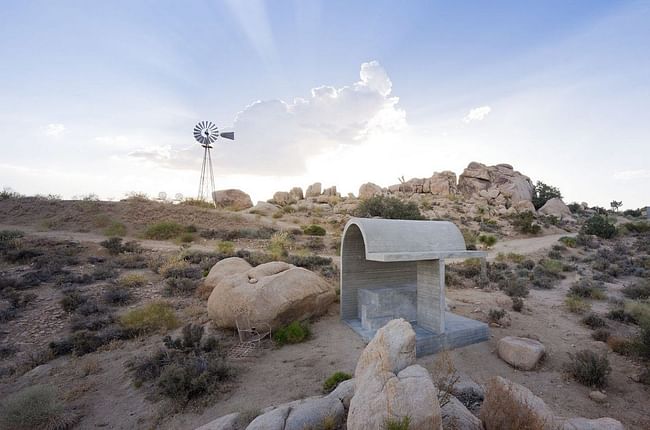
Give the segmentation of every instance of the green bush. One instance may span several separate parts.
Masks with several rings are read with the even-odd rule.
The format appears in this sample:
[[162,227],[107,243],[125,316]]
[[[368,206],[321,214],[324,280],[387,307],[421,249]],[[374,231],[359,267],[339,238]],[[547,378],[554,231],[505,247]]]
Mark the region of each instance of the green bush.
[[222,254],[227,255],[231,255],[235,253],[235,245],[233,242],[229,241],[220,241],[217,245],[217,251]]
[[417,204],[412,202],[406,203],[395,197],[383,196],[374,196],[370,198],[362,200],[355,212],[355,216],[366,218],[378,217],[388,219],[399,219],[422,220],[424,218],[420,212]]
[[175,329],[178,325],[178,320],[173,309],[169,304],[162,302],[154,302],[129,311],[121,317],[120,322],[123,328],[139,333],[145,333],[157,331]]
[[534,191],[532,201],[535,209],[539,209],[549,200],[553,198],[562,198],[561,192],[558,188],[548,185],[538,180],[534,187]]
[[541,226],[535,223],[535,217],[533,213],[529,212],[522,212],[511,217],[511,222],[515,229],[519,232],[525,234],[529,234],[534,235],[538,234],[541,230]]
[[607,385],[607,378],[611,370],[608,359],[605,355],[601,355],[589,350],[582,350],[573,355],[569,353],[570,361],[566,365],[566,369],[570,375],[583,385],[600,388]]
[[104,235],[110,237],[121,237],[126,236],[127,232],[127,228],[126,227],[123,223],[115,222],[111,222],[111,224],[107,227],[106,227],[104,231]]
[[582,323],[586,325],[592,329],[601,328],[606,326],[606,324],[605,320],[596,314],[594,313],[590,313],[582,319]]
[[294,321],[288,325],[280,328],[275,331],[273,335],[274,340],[278,345],[293,344],[304,342],[309,338],[311,334],[309,324],[305,322]]
[[122,238],[118,237],[112,237],[99,243],[100,245],[108,250],[109,254],[113,255],[117,255],[123,252]]
[[409,430],[410,424],[410,417],[406,416],[399,419],[393,418],[389,418],[384,421],[383,430]]
[[311,236],[324,236],[326,235],[326,231],[322,226],[313,224],[312,225],[306,226],[303,230],[304,234]]
[[144,233],[144,237],[148,239],[159,240],[167,240],[172,239],[180,235],[185,232],[185,228],[181,225],[175,222],[169,221],[162,221],[148,226]]
[[323,388],[324,392],[328,393],[332,391],[343,381],[351,379],[351,375],[344,372],[338,371],[334,373],[324,381]]
[[606,217],[599,215],[594,215],[589,219],[585,222],[581,229],[581,233],[585,234],[594,235],[606,239],[612,238],[616,233],[616,227],[611,223],[610,223]]
[[637,320],[632,314],[628,312],[623,308],[618,308],[612,310],[608,312],[607,317],[609,319],[625,323],[629,323],[636,324]]
[[521,298],[529,295],[529,289],[525,280],[521,278],[509,277],[499,283],[499,288],[507,295],[511,297],[517,297]]
[[73,312],[87,300],[85,296],[81,295],[78,291],[72,291],[66,292],[60,302],[62,309],[66,312]]
[[588,298],[597,300],[601,300],[606,298],[605,286],[602,282],[597,282],[590,280],[586,278],[582,278],[576,282],[571,286],[568,294],[571,295],[584,298]]
[[488,318],[489,322],[493,323],[497,323],[508,314],[507,313],[504,309],[490,309],[488,313]]
[[497,242],[497,238],[493,235],[489,235],[481,234],[478,239],[480,243],[481,243],[487,248],[491,248]]
[[577,241],[575,237],[564,236],[559,239],[559,241],[562,243],[567,247],[571,248],[575,248],[577,245]]
[[76,423],[78,415],[66,410],[61,400],[61,395],[52,386],[33,385],[6,396],[2,401],[0,408],[0,428],[16,430],[37,429],[49,429],[64,430],[70,428]]

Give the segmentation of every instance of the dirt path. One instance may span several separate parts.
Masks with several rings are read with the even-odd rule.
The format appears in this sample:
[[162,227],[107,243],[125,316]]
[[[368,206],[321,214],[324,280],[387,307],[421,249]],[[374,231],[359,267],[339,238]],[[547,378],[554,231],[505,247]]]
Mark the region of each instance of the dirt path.
[[498,242],[493,248],[488,251],[488,259],[493,259],[500,253],[508,253],[531,254],[546,248],[550,248],[554,244],[562,237],[568,236],[572,237],[576,236],[576,233],[563,233],[544,236],[538,236],[534,237],[508,240],[502,242]]

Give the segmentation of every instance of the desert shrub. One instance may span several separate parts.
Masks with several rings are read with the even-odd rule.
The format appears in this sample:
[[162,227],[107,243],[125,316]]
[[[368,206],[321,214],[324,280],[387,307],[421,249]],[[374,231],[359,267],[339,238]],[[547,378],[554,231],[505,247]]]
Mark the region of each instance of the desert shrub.
[[112,324],[115,320],[113,314],[95,313],[89,315],[77,314],[72,317],[70,326],[72,331],[86,330],[93,331],[98,331]]
[[7,242],[15,240],[24,237],[24,232],[23,232],[19,230],[0,230],[0,242]]
[[195,279],[181,278],[172,277],[165,280],[165,285],[163,290],[163,294],[167,296],[178,296],[189,295],[195,292],[198,286],[199,281]]
[[612,320],[617,321],[624,323],[629,323],[636,324],[637,320],[632,314],[628,312],[623,308],[616,308],[618,309],[613,309],[608,312],[607,317]]
[[552,259],[548,258],[550,259],[545,259],[541,260],[539,264],[543,266],[543,267],[546,271],[547,272],[557,275],[563,271],[564,266],[561,261],[559,261],[555,259]]
[[625,303],[625,311],[631,315],[635,319],[635,323],[646,320],[650,320],[650,302],[633,301]]
[[200,231],[200,236],[206,239],[217,239],[231,241],[242,238],[247,239],[270,239],[273,234],[278,231],[274,228],[270,227],[261,227],[257,229],[246,228],[230,230],[220,229],[211,229]]
[[640,332],[634,340],[634,347],[636,351],[642,358],[646,359],[650,359],[650,319],[642,319],[640,322]]
[[328,393],[332,391],[342,382],[346,380],[351,379],[351,375],[345,372],[337,371],[330,376],[324,381],[323,388],[324,392]]
[[122,237],[111,237],[108,239],[101,242],[100,241],[100,245],[108,250],[109,254],[113,255],[117,255],[124,252],[122,242]]
[[127,312],[121,317],[120,322],[123,328],[139,333],[145,333],[163,330],[169,330],[178,327],[178,320],[173,309],[169,304],[162,302],[153,302]]
[[520,400],[520,396],[514,391],[512,386],[500,383],[495,379],[493,379],[488,382],[484,401],[480,410],[480,418],[484,425],[486,430],[543,430],[547,428],[545,420],[534,410],[532,406]]
[[147,267],[147,262],[146,257],[138,253],[126,253],[118,256],[113,260],[116,266],[127,269],[141,269]]
[[100,335],[87,330],[82,330],[73,333],[70,339],[72,347],[72,351],[75,355],[80,356],[93,352],[106,343],[106,339]]
[[589,298],[599,300],[606,298],[605,288],[603,282],[595,282],[586,278],[582,278],[576,282],[570,287],[569,294],[575,296],[585,298]]
[[91,275],[94,280],[105,280],[109,279],[114,278],[117,274],[113,267],[107,264],[106,264],[96,266]]
[[523,263],[525,260],[525,256],[521,254],[510,252],[506,254],[499,253],[497,256],[497,260],[508,261],[519,264]]
[[497,238],[493,235],[485,234],[481,234],[478,239],[480,243],[481,243],[487,248],[491,248],[497,242]]
[[631,355],[634,351],[634,343],[629,339],[617,336],[610,335],[606,342],[613,352],[622,355],[627,356]]
[[533,213],[529,212],[522,212],[511,217],[511,223],[516,230],[521,233],[534,235],[538,234],[541,230],[541,226],[535,223],[535,217]]
[[611,370],[608,359],[606,355],[601,355],[589,350],[581,350],[574,354],[569,353],[570,360],[565,367],[568,373],[575,379],[583,385],[600,388],[607,385],[607,378]]
[[587,312],[591,309],[591,305],[583,300],[581,297],[575,296],[568,296],[565,300],[565,304],[570,312],[580,314]]
[[178,237],[178,242],[183,243],[190,243],[194,241],[195,240],[195,236],[193,233],[183,232]]
[[650,231],[650,223],[645,221],[639,221],[637,222],[633,222],[625,223],[623,226],[628,232],[636,234],[641,234],[646,233]]
[[229,255],[231,255],[235,253],[235,245],[233,242],[229,241],[220,241],[217,245],[217,251],[222,254]]
[[468,279],[476,278],[480,275],[481,271],[481,265],[480,260],[476,258],[472,258],[463,261],[462,263],[450,265],[451,270]]
[[115,305],[122,306],[130,303],[133,299],[132,292],[128,289],[123,287],[117,286],[110,286],[105,292],[103,297],[104,302],[111,305]]
[[303,322],[295,321],[276,330],[273,334],[273,338],[276,343],[281,346],[287,344],[294,344],[306,341],[311,336],[311,332],[308,322]]
[[409,430],[410,426],[410,416],[405,416],[400,418],[388,418],[384,421],[383,426],[383,430]]
[[8,395],[2,402],[0,409],[0,426],[4,429],[14,429],[18,430],[25,429],[64,430],[72,427],[78,421],[78,416],[65,408],[64,404],[60,401],[61,395],[52,386],[34,385]]
[[158,273],[164,278],[180,278],[199,279],[203,277],[203,270],[199,267],[190,264],[186,261],[175,257],[169,259],[158,268]]
[[87,298],[77,291],[72,290],[65,293],[61,300],[59,302],[62,308],[65,312],[74,312],[76,309],[87,301]]
[[553,198],[563,198],[559,189],[553,186],[548,185],[538,180],[534,187],[534,189],[532,201],[535,209],[539,209],[549,200]]
[[395,197],[383,196],[374,196],[360,202],[355,212],[355,216],[366,218],[378,217],[388,219],[403,219],[420,220],[424,218],[420,212],[417,204],[412,202],[406,203]]
[[283,231],[281,232],[277,232],[273,234],[267,246],[267,249],[271,255],[276,259],[279,259],[288,256],[288,250],[291,241],[288,233]]
[[571,248],[575,248],[577,246],[577,242],[576,238],[567,236],[563,236],[558,240],[562,243],[567,247]]
[[449,351],[444,350],[436,355],[436,358],[431,368],[429,369],[432,376],[434,384],[437,388],[437,396],[439,404],[442,407],[449,403],[453,393],[455,384],[459,381],[460,378]]
[[488,321],[492,323],[497,323],[508,314],[507,313],[504,309],[490,309],[488,312]]
[[628,298],[637,300],[641,300],[650,298],[650,278],[630,285],[626,285],[622,290],[622,293]]
[[324,236],[326,235],[326,231],[322,226],[314,224],[304,227],[303,229],[303,233],[310,236]]
[[104,229],[104,235],[110,237],[121,237],[126,236],[127,232],[126,226],[122,223],[118,222],[112,222]]
[[533,270],[535,266],[535,262],[533,260],[529,259],[526,259],[520,263],[519,266],[524,269],[531,270]]
[[135,273],[130,273],[132,274],[127,274],[120,277],[117,282],[120,286],[127,288],[140,288],[146,285],[147,282],[145,277],[143,275]]
[[522,298],[520,297],[512,297],[512,309],[517,312],[521,312],[522,311],[524,306],[524,302]]
[[597,341],[603,342],[607,342],[611,334],[609,331],[603,328],[597,328],[592,334],[592,338]]
[[602,238],[607,239],[612,238],[616,233],[616,228],[606,217],[599,215],[594,215],[586,221],[581,229],[581,233],[586,234],[595,235]]
[[499,288],[507,295],[511,297],[519,297],[517,298],[527,297],[529,293],[529,289],[525,280],[517,277],[510,276],[499,282]]
[[476,250],[476,246],[478,239],[478,233],[474,231],[465,229],[461,230],[466,246],[467,250]]
[[181,225],[175,222],[169,221],[163,221],[151,225],[147,227],[144,233],[144,237],[148,239],[159,240],[167,240],[172,239],[180,235],[185,232],[185,228]]
[[328,257],[324,257],[316,255],[303,256],[297,255],[291,255],[285,260],[290,264],[308,269],[313,271],[318,270],[322,270],[323,268],[327,268],[330,270],[336,270],[333,264],[332,258]]
[[606,323],[604,319],[598,315],[594,313],[590,313],[582,319],[582,323],[586,325],[592,329],[601,328],[606,326]]

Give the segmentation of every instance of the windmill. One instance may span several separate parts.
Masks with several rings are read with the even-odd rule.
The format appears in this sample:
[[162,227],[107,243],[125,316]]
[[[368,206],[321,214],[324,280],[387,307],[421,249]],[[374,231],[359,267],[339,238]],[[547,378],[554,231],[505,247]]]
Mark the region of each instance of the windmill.
[[193,134],[195,139],[204,149],[204,155],[202,164],[198,195],[197,199],[205,201],[206,197],[211,198],[215,188],[214,181],[213,170],[210,151],[214,142],[220,137],[232,140],[234,140],[234,132],[220,132],[215,124],[209,121],[201,121],[194,126]]

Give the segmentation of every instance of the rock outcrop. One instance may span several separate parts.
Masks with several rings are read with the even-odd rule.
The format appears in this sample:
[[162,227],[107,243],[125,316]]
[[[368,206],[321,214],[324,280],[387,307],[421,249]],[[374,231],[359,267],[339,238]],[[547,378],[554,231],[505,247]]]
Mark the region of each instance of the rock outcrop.
[[297,320],[301,320],[324,313],[336,297],[335,288],[318,275],[306,269],[297,267],[283,262],[272,262],[260,265],[253,268],[243,259],[233,257],[220,261],[213,266],[204,282],[208,287],[212,285],[212,292],[208,300],[208,314],[218,327],[231,328],[235,326],[235,318],[241,312],[247,313],[252,322],[266,322],[274,328]]
[[338,428],[345,420],[346,412],[349,407],[351,399],[354,393],[354,380],[343,381],[332,393],[322,397],[313,397],[295,401],[264,409],[260,415],[255,418],[247,425],[241,425],[241,413],[234,413],[219,418],[196,429],[197,430],[294,430],[329,428]]
[[249,213],[254,213],[264,215],[272,215],[280,210],[279,207],[271,203],[260,201],[258,201],[257,204],[248,210]]
[[391,321],[377,331],[376,335],[363,351],[358,361],[355,372],[355,393],[351,400],[347,424],[348,430],[377,429],[383,428],[387,420],[399,420],[404,417],[410,417],[410,430],[440,429],[442,420],[440,408],[437,398],[437,391],[427,370],[415,364],[415,333],[409,323],[402,319]]
[[534,369],[545,354],[545,347],[541,342],[532,339],[512,336],[507,336],[500,339],[497,344],[497,350],[499,357],[517,369],[526,370],[530,370]]
[[305,197],[308,198],[313,197],[317,197],[321,195],[322,184],[319,182],[317,182],[313,184],[308,186],[306,190]]
[[253,206],[252,201],[249,195],[242,191],[237,189],[229,189],[225,190],[220,190],[212,192],[212,197],[214,202],[217,207],[236,211],[240,210],[247,209]]
[[279,191],[274,193],[272,201],[281,206],[284,206],[290,204],[296,203],[296,199],[292,197],[290,193],[288,192],[283,191]]
[[466,196],[479,195],[480,191],[495,190],[511,203],[515,203],[524,200],[531,201],[533,194],[533,184],[529,178],[514,170],[512,166],[508,164],[499,164],[495,166],[487,166],[481,163],[475,162],[471,162],[459,177],[458,184],[458,190]]
[[561,219],[564,218],[571,218],[571,212],[567,205],[559,198],[550,198],[538,211],[538,213],[544,215],[551,215]]
[[481,430],[483,430],[483,426],[480,420],[475,416],[455,397],[451,396],[448,403],[441,408],[442,420],[443,429]]
[[366,199],[382,194],[382,188],[376,184],[368,182],[362,185],[359,189],[358,198],[361,199]]

